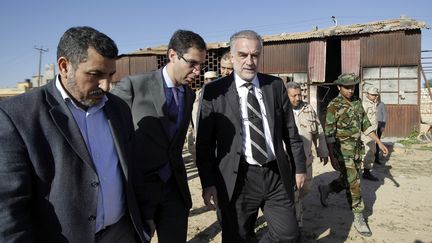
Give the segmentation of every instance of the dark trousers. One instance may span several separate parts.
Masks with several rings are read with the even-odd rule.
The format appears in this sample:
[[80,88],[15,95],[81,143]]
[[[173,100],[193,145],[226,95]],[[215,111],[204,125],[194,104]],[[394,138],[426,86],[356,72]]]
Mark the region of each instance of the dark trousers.
[[180,193],[177,185],[173,176],[165,183],[161,182],[162,184],[162,193],[158,203],[156,207],[156,212],[154,218],[155,225],[159,243],[185,243],[187,239],[187,231],[189,211]]
[[95,242],[98,243],[133,243],[138,242],[135,237],[136,237],[133,225],[129,217],[129,215],[125,215],[116,223],[110,226],[105,229],[98,232],[95,236]]
[[[386,123],[384,122],[378,122],[377,133],[378,138],[381,139],[382,134],[384,130],[385,126]],[[379,162],[379,156],[380,150],[378,144],[376,144],[375,161],[375,162]]]
[[262,167],[248,164],[243,161],[241,161],[233,197],[228,206],[221,209],[222,217],[222,242],[257,242],[256,236],[254,230],[259,208],[261,208],[268,225],[268,231],[259,242],[295,242],[299,235],[299,231],[295,214],[294,199],[293,191],[287,192],[283,183],[275,160]]

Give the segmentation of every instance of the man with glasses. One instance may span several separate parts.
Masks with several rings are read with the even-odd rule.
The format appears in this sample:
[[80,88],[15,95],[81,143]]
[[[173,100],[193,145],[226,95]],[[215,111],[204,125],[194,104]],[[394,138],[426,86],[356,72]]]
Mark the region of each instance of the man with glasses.
[[134,183],[141,212],[144,220],[154,220],[159,243],[186,242],[189,211],[192,205],[191,197],[187,182],[187,177],[182,156],[182,150],[191,117],[192,106],[196,96],[188,84],[196,79],[204,67],[206,52],[206,45],[202,37],[193,32],[185,30],[179,30],[174,33],[169,42],[167,54],[169,62],[165,67],[152,72],[139,75],[126,77],[122,79],[112,92],[125,100],[131,108],[136,132],[136,163],[133,170],[135,178]]

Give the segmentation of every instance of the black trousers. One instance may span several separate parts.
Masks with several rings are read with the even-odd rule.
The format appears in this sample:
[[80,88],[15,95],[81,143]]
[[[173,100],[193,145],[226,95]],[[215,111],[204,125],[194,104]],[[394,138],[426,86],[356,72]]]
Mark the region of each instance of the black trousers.
[[263,166],[249,165],[245,161],[241,161],[233,197],[227,207],[221,209],[222,219],[222,242],[249,242],[258,242],[254,230],[259,208],[261,208],[268,225],[268,231],[259,242],[295,242],[299,236],[299,232],[295,212],[293,191],[287,192],[281,178],[276,161],[270,162]]
[[187,236],[187,231],[189,211],[180,193],[177,185],[173,176],[165,183],[161,181],[162,191],[161,196],[158,203],[156,207],[156,213],[154,217],[154,220],[159,243],[182,243],[186,242]]
[[[385,126],[386,123],[384,122],[378,122],[377,133],[378,138],[381,139],[382,134],[384,130]],[[380,150],[378,144],[376,144],[375,161],[375,162],[379,162],[379,156]]]
[[[118,222],[114,224],[103,230],[102,230],[95,234],[95,243],[130,243],[141,242],[138,240],[136,240],[136,234],[134,230],[134,227],[128,215],[124,215]],[[128,214],[128,212],[125,213]]]

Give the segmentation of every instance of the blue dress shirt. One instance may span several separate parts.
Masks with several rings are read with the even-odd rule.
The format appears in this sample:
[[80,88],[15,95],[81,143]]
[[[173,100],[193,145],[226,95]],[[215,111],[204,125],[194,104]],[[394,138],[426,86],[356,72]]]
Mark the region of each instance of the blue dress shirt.
[[80,130],[85,143],[95,166],[99,181],[98,202],[96,220],[96,233],[104,228],[117,222],[125,214],[125,198],[123,188],[123,183],[119,161],[116,149],[114,145],[112,134],[105,114],[103,108],[108,99],[105,95],[99,104],[89,107],[86,111],[76,105],[63,88],[61,84],[58,75],[56,81],[56,85],[73,116]]

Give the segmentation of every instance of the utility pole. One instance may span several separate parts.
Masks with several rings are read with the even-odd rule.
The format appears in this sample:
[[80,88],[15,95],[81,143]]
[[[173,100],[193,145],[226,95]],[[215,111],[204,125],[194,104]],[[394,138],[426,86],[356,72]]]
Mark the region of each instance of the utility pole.
[[38,78],[38,87],[40,87],[41,83],[41,66],[42,56],[43,52],[48,52],[49,49],[47,48],[48,49],[43,49],[42,45],[41,47],[34,46],[34,50],[35,49],[39,51],[39,61]]

